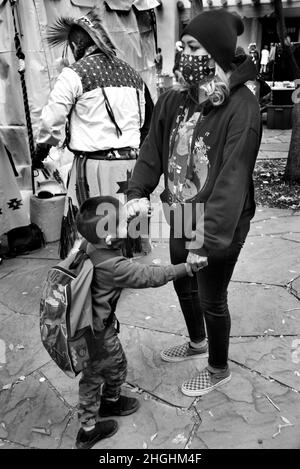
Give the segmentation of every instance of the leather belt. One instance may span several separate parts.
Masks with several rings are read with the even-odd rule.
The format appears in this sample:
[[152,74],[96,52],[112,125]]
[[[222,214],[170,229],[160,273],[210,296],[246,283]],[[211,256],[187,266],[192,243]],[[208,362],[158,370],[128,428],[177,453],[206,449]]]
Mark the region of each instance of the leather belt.
[[125,147],[123,148],[115,149],[99,150],[94,152],[74,151],[73,152],[76,157],[98,160],[124,160],[137,159],[139,153],[139,149],[130,147]]

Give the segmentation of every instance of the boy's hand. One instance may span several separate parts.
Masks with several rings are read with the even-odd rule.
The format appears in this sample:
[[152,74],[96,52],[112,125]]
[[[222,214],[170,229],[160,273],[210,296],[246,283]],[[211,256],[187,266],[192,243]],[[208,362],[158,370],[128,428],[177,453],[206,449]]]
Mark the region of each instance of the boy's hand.
[[207,257],[203,256],[199,256],[196,254],[192,252],[189,252],[187,259],[187,263],[191,266],[192,271],[195,272],[207,266],[208,264],[208,262]]
[[185,265],[187,273],[188,276],[193,277],[194,273],[193,272],[190,264],[186,263],[185,264]]

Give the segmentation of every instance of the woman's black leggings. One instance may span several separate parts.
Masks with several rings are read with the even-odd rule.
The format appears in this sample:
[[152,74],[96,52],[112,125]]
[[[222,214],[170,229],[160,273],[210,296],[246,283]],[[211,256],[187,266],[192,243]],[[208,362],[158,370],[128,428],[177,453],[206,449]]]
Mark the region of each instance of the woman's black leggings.
[[[208,260],[208,266],[200,270],[193,277],[185,277],[178,280],[174,281],[174,287],[180,303],[185,320],[191,342],[201,342],[207,334],[209,350],[209,357],[208,362],[212,367],[219,368],[223,368],[227,367],[231,321],[228,308],[227,295],[227,291],[230,280],[241,249],[244,243],[242,242],[235,242],[228,248],[221,251],[211,251]],[[188,253],[185,247],[185,239],[174,238],[171,233],[170,240],[170,251],[171,263],[176,264],[186,261]]]

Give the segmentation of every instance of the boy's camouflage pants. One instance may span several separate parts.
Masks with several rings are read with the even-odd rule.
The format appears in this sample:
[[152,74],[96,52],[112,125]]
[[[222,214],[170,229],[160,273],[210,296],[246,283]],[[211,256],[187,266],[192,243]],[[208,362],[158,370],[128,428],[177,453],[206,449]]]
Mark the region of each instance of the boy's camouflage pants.
[[78,417],[81,425],[94,425],[98,419],[98,414],[100,403],[100,396],[110,398],[117,398],[120,396],[121,386],[125,381],[127,373],[127,360],[113,323],[102,333],[98,333],[101,338],[100,348],[103,350],[99,352],[99,358],[92,361],[89,367],[85,368],[79,382],[79,400]]

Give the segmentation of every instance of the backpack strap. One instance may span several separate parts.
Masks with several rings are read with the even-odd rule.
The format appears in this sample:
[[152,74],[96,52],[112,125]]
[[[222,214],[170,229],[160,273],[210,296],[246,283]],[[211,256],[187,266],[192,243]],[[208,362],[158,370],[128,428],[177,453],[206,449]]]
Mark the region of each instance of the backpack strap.
[[85,239],[83,239],[80,245],[78,250],[81,251],[85,252],[85,254],[87,249],[88,243],[89,242]]

